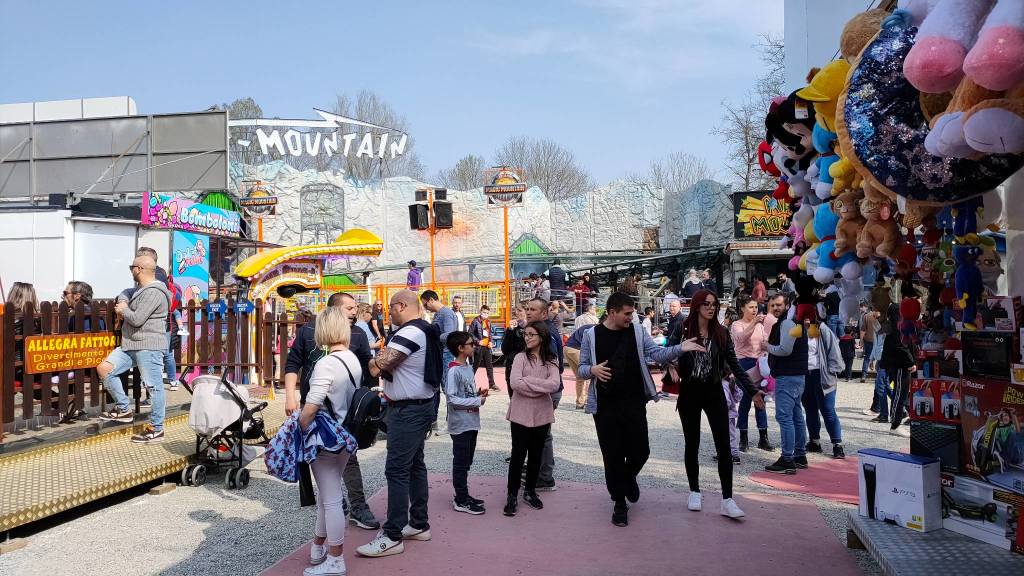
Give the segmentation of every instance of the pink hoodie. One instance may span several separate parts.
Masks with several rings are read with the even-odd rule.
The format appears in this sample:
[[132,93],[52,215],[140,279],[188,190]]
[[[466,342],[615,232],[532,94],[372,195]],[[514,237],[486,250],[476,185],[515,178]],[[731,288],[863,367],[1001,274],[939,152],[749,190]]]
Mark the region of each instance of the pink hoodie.
[[527,359],[527,354],[523,352],[515,355],[510,376],[510,383],[513,393],[506,416],[507,420],[528,427],[537,427],[554,422],[554,409],[550,395],[558,390],[561,383],[561,375],[555,363],[542,364],[538,361]]

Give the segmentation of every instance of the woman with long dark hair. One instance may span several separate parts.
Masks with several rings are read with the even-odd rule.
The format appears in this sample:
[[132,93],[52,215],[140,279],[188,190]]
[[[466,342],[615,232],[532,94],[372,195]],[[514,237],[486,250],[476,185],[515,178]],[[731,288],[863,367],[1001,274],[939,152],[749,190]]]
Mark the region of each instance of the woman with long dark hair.
[[511,423],[512,450],[509,465],[506,505],[503,512],[507,516],[514,516],[517,511],[517,502],[524,460],[526,464],[526,472],[523,500],[534,509],[543,509],[543,504],[536,493],[536,486],[541,464],[544,443],[554,419],[554,407],[550,395],[558,391],[561,381],[557,358],[551,346],[551,333],[546,322],[534,321],[522,328],[526,349],[516,355],[512,363],[509,384],[514,393],[511,397],[506,417]]
[[[759,312],[758,302],[748,295],[741,295],[735,304],[741,316],[728,327],[741,368],[748,370],[755,366],[764,349],[763,344],[767,336],[763,323],[766,316]],[[738,411],[739,451],[748,452],[748,442],[749,414],[752,404],[751,394],[744,393],[739,405]],[[762,408],[755,410],[755,419],[759,435],[757,448],[768,451],[773,450],[768,438],[768,423],[766,411]]]
[[916,369],[916,347],[912,341],[905,341],[898,328],[900,318],[898,305],[892,302],[886,312],[886,318],[888,323],[887,332],[883,345],[882,353],[878,365],[884,370],[894,385],[889,421],[891,426],[890,433],[896,435],[909,437],[909,431],[901,426],[903,420],[906,415],[905,408],[908,398],[911,378]]
[[718,457],[718,468],[722,489],[721,514],[734,519],[742,518],[744,514],[732,497],[732,479],[733,465],[731,453],[728,408],[722,383],[730,371],[743,389],[751,395],[754,405],[759,408],[764,408],[763,393],[756,388],[738,362],[733,344],[728,331],[718,322],[719,298],[710,290],[699,290],[691,300],[691,312],[684,324],[682,339],[698,345],[694,350],[684,352],[679,359],[680,391],[677,407],[683,428],[685,447],[685,468],[691,492],[688,501],[688,510],[699,511],[702,507],[702,496],[699,485],[699,466],[698,457],[701,432],[701,410],[707,415]]

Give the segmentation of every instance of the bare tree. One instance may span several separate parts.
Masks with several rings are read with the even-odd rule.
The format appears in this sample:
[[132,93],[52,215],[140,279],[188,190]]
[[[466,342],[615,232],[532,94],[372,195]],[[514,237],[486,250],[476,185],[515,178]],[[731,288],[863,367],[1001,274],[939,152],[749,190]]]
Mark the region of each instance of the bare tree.
[[[348,156],[334,158],[349,175],[360,180],[367,180],[377,177],[404,176],[423,180],[425,169],[415,151],[415,139],[409,135],[404,153],[392,159],[389,154],[383,159],[375,157],[357,157],[352,150]],[[343,94],[339,94],[331,111],[337,114],[390,128],[389,138],[399,139],[403,133],[408,134],[409,125],[405,118],[396,113],[392,106],[372,91],[363,90],[358,93],[354,100]],[[353,131],[358,134],[354,142],[358,143],[365,133],[372,133],[379,136],[385,132],[378,129],[359,127]]]
[[509,138],[495,153],[495,160],[498,164],[524,168],[526,174],[527,184],[540,188],[547,198],[553,201],[569,198],[589,192],[594,186],[594,182],[590,174],[578,161],[570,150],[549,139],[534,139],[522,136]]
[[[254,145],[256,138],[256,126],[237,126],[230,129],[231,139],[229,145],[231,159],[242,164],[251,165],[256,165],[272,160],[281,159],[276,150],[271,150],[269,157],[263,155],[259,147]],[[252,97],[244,97],[229,103],[225,103],[212,107],[218,110],[228,110],[229,120],[257,118],[263,118],[263,110]],[[251,142],[248,146],[238,145],[239,141]]]
[[484,172],[486,168],[486,162],[483,157],[469,154],[458,161],[452,168],[439,171],[433,180],[437,185],[456,190],[472,190],[483,185]]
[[757,45],[766,72],[756,80],[752,93],[748,94],[742,102],[722,101],[723,113],[720,122],[710,133],[720,136],[727,147],[726,167],[731,181],[741,190],[750,190],[774,188],[773,179],[761,171],[758,163],[757,148],[765,134],[764,119],[771,99],[781,94],[784,86],[784,46],[782,38],[765,34]]
[[710,169],[704,159],[684,152],[676,152],[668,155],[664,159],[652,162],[649,170],[648,181],[654,186],[662,189],[669,193],[679,194],[686,191],[699,181],[714,178],[714,171]]

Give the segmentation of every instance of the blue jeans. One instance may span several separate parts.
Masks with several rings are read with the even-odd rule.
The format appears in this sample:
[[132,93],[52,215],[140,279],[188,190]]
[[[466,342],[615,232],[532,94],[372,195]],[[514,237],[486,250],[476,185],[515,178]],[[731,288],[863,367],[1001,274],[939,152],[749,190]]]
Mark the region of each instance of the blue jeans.
[[839,315],[831,315],[827,317],[826,322],[828,326],[836,336],[837,338],[842,336],[845,332],[843,322]]
[[123,387],[119,376],[128,371],[134,366],[138,366],[143,385],[149,392],[152,404],[150,416],[150,422],[155,430],[162,430],[165,416],[165,399],[162,375],[165,351],[155,350],[125,351],[119,347],[114,349],[105,360],[114,367],[104,380],[104,387],[111,395],[118,409],[122,411],[130,409],[130,400]]
[[[749,413],[752,406],[752,397],[745,389],[738,408],[737,430],[745,431],[748,430],[749,418]],[[765,409],[759,409],[755,408],[755,420],[758,430],[767,430],[768,426],[767,413]],[[744,370],[748,370],[757,364],[757,358],[738,358],[740,365]],[[760,384],[755,382],[755,385]]]
[[887,371],[879,367],[876,368],[875,391],[875,399],[879,413],[879,416],[883,418],[887,421],[889,412],[888,406],[889,394],[889,381]]
[[874,349],[874,341],[868,342],[863,340],[862,344],[863,348],[863,359],[861,380],[863,381],[867,376],[870,362],[870,357]]
[[407,524],[421,530],[429,528],[428,515],[428,484],[427,469],[424,462],[424,444],[434,413],[432,399],[422,403],[402,401],[390,401],[385,415],[388,436],[385,469],[388,493],[387,519],[382,529],[391,540],[402,540],[401,531]]
[[807,428],[811,440],[816,441],[820,440],[821,424],[823,419],[828,433],[833,444],[838,444],[842,442],[841,424],[835,409],[835,391],[825,394],[821,384],[821,370],[811,370],[805,378],[805,389],[802,395],[802,400],[806,415]]
[[775,416],[780,429],[782,457],[790,459],[796,456],[806,456],[806,424],[801,403],[801,398],[805,385],[805,376],[776,376],[775,403]]

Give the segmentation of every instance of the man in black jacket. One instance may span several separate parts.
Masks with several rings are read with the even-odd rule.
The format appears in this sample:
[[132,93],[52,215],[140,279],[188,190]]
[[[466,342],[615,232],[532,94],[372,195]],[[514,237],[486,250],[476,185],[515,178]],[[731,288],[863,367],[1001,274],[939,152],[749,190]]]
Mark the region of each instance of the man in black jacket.
[[[313,367],[318,360],[325,356],[325,351],[316,345],[314,340],[315,320],[302,326],[297,333],[293,344],[288,353],[285,370],[285,382],[286,414],[290,415],[302,405],[309,390],[309,381]],[[344,472],[344,478],[350,503],[350,521],[358,527],[369,530],[379,529],[380,525],[366,503],[361,472],[357,456],[353,454],[349,459]],[[371,351],[365,331],[354,327],[357,318],[358,302],[348,293],[340,292],[330,295],[327,305],[331,307],[341,307],[353,325],[349,348],[358,359],[362,370],[362,385],[368,385],[369,379],[368,363],[371,358]],[[296,397],[296,386],[299,382],[299,395]]]

